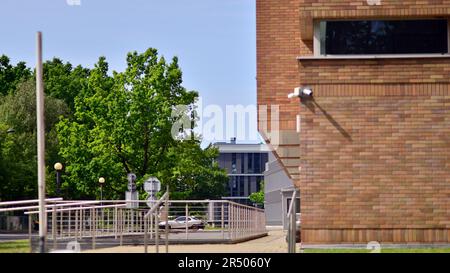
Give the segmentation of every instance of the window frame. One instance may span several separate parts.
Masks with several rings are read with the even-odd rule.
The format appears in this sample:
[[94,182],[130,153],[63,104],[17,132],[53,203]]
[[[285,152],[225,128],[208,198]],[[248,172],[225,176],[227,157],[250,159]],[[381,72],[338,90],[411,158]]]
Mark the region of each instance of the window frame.
[[399,18],[374,18],[332,19],[322,19],[314,20],[313,23],[314,34],[313,41],[313,57],[300,57],[297,59],[366,59],[389,58],[425,58],[446,57],[450,57],[450,18],[420,18],[413,18],[403,19],[404,21],[421,20],[447,20],[447,53],[430,53],[422,54],[424,53],[402,54],[331,54],[322,54],[325,50],[325,30],[320,28],[323,24],[320,22],[335,21],[374,21],[381,20],[379,21],[403,20]]

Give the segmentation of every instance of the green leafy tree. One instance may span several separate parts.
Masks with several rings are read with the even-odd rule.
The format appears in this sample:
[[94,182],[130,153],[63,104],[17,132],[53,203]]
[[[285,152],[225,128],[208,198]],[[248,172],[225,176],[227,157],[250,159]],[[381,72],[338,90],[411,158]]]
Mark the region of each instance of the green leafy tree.
[[6,95],[12,92],[14,92],[18,84],[21,82],[31,78],[32,74],[31,70],[28,68],[24,62],[20,62],[14,66],[10,64],[10,60],[7,56],[3,55],[0,58],[0,100],[2,95]]
[[45,93],[52,97],[64,100],[71,110],[73,111],[75,106],[75,97],[85,88],[89,76],[90,70],[81,66],[74,67],[69,63],[63,63],[63,61],[57,58],[55,58],[50,61],[45,62],[43,66],[44,75],[43,75],[45,86]]
[[[37,150],[36,141],[36,94],[34,81],[31,79],[27,81],[19,84],[16,91],[5,96],[0,103],[0,200],[6,200],[35,198],[37,193],[37,160],[36,154]],[[59,121],[59,117],[68,114],[68,109],[66,105],[63,101],[47,96],[45,100],[46,142],[46,165],[49,166],[47,172],[49,173],[53,172],[52,167],[55,162],[60,160],[58,153],[59,151],[55,128],[55,124]],[[49,188],[49,193],[53,195],[54,185],[54,177],[50,175],[47,176]],[[9,128],[13,128],[15,133],[11,134],[5,133]]]
[[139,176],[138,186],[142,185],[144,178],[153,175],[158,177],[164,185],[170,185],[172,191],[184,198],[200,196],[219,195],[223,189],[223,182],[227,175],[213,162],[218,152],[210,147],[203,151],[197,140],[188,140],[182,141],[172,138],[172,127],[177,118],[171,114],[177,105],[191,105],[198,96],[196,92],[186,90],[182,85],[182,74],[176,57],[169,63],[162,57],[158,57],[157,49],[149,49],[141,54],[134,52],[127,55],[127,67],[125,72],[108,74],[108,65],[103,56],[91,71],[86,85],[75,99],[75,109],[73,117],[64,119],[58,124],[58,137],[61,145],[60,154],[64,159],[67,167],[64,186],[75,198],[94,198],[99,196],[98,178],[101,176],[107,178],[104,193],[105,198],[123,198],[123,194],[126,189],[126,174],[132,172]]

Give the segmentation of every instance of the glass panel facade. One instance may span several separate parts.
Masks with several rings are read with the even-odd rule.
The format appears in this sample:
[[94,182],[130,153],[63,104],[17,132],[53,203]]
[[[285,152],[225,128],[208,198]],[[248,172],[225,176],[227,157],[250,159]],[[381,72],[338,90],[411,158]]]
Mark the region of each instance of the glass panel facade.
[[[261,181],[264,180],[263,175],[265,170],[265,166],[268,161],[269,156],[268,153],[224,153],[219,155],[218,162],[220,167],[225,169],[229,175],[229,180],[226,186],[226,196],[231,197],[248,197],[251,193],[259,191],[261,188]],[[239,203],[253,205],[248,199],[235,199],[234,201]]]

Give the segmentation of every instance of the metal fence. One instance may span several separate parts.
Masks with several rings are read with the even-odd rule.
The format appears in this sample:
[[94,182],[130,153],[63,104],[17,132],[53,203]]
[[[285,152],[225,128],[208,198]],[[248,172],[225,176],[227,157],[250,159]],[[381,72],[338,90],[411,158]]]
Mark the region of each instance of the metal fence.
[[[73,201],[55,200],[46,205],[47,221],[47,235],[48,247],[53,250],[64,248],[67,243],[73,241],[84,242],[83,248],[92,248],[130,244],[137,245],[146,243],[158,246],[161,241],[167,244],[216,243],[230,243],[248,240],[266,235],[264,210],[223,200],[169,200],[168,197],[155,203],[152,210],[147,206],[146,201],[136,201],[132,207],[132,202],[120,200],[90,201]],[[37,206],[31,206],[24,209],[28,219],[28,227],[30,242],[35,237],[35,233],[39,224]],[[0,207],[0,212],[11,210],[20,210],[20,207],[4,208]]]

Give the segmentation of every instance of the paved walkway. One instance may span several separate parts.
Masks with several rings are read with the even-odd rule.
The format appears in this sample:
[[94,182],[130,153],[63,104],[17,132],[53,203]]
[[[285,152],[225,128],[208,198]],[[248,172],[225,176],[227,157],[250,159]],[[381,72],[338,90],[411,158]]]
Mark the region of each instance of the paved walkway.
[[[270,230],[268,236],[250,241],[237,244],[213,244],[191,245],[169,245],[169,253],[287,253],[287,245],[285,237],[285,233],[281,230]],[[116,247],[85,251],[84,253],[144,253],[144,246],[123,246],[121,247]],[[155,246],[149,246],[149,253],[155,253]],[[165,247],[163,244],[160,248],[160,253],[165,253]]]

